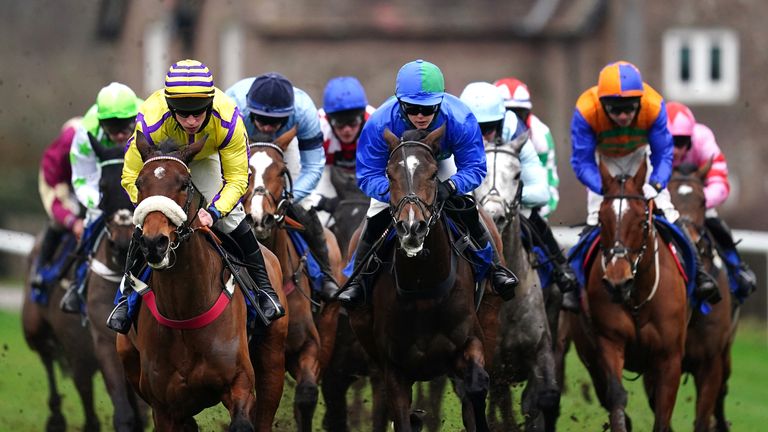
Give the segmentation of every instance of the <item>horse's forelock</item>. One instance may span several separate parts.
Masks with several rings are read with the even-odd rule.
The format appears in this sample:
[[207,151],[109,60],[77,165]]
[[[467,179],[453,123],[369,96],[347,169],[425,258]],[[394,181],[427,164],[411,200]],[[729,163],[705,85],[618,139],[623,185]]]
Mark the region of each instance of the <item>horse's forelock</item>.
[[690,175],[694,173],[698,170],[699,167],[695,164],[693,163],[687,162],[682,164],[675,168],[678,171],[683,175]]
[[163,141],[159,144],[157,148],[160,155],[170,155],[176,153],[180,151],[180,145],[172,140],[168,139]]
[[421,142],[429,135],[429,131],[425,129],[411,129],[413,130],[408,130],[404,132],[402,137],[402,141],[417,141]]

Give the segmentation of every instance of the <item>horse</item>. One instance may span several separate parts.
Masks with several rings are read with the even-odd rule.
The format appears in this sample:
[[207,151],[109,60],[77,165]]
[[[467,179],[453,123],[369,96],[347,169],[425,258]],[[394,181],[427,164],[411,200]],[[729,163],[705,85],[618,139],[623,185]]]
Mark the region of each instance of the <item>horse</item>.
[[[395,431],[410,431],[420,423],[411,412],[411,389],[414,381],[425,381],[447,374],[455,379],[462,395],[463,422],[468,431],[489,430],[484,409],[489,380],[485,367],[490,355],[486,351],[486,338],[495,339],[494,313],[485,314],[486,300],[481,303],[479,313],[475,308],[475,281],[470,264],[458,256],[452,247],[447,224],[441,216],[441,206],[436,201],[438,163],[436,157],[446,127],[442,126],[431,133],[421,130],[406,131],[401,140],[387,129],[383,136],[389,147],[389,156],[386,169],[390,190],[390,207],[397,236],[391,272],[383,270],[374,284],[372,304],[359,306],[350,312],[350,323],[367,353],[380,371],[383,386],[374,390],[374,412],[385,412],[376,408],[377,402],[387,402],[386,414],[393,419]],[[386,427],[386,417],[375,414],[373,431],[383,431]]]
[[332,219],[333,223],[330,227],[336,238],[339,244],[340,249],[346,258],[346,252],[352,237],[365,218],[366,211],[370,203],[370,199],[358,188],[355,172],[336,166],[330,167],[330,181],[337,193],[339,201],[332,215]]
[[525,251],[521,235],[521,173],[520,150],[527,140],[516,140],[502,145],[487,143],[485,149],[488,167],[487,176],[474,193],[483,209],[491,216],[502,237],[504,256],[506,261],[515,274],[519,275],[521,280],[515,298],[502,304],[499,320],[501,327],[491,377],[490,405],[492,415],[499,411],[502,430],[508,431],[518,429],[513,417],[510,384],[527,381],[522,397],[522,407],[526,430],[554,430],[558,415],[560,394],[555,374],[555,362],[552,349],[551,325],[557,326],[557,321],[549,323],[540,279],[532,264],[536,262],[535,253]]
[[[284,380],[284,347],[289,319],[278,319],[264,329],[260,337],[249,340],[246,331],[246,301],[232,270],[225,267],[218,244],[209,229],[195,224],[197,213],[206,200],[193,184],[188,164],[203,147],[208,136],[178,149],[174,143],[161,143],[159,148],[148,142],[141,132],[136,132],[136,146],[144,163],[136,181],[139,202],[133,220],[141,229],[138,245],[152,270],[147,289],[137,283],[137,289],[144,294],[135,324],[127,335],[117,334],[117,349],[129,381],[142,398],[152,407],[156,431],[198,430],[193,416],[204,409],[222,402],[231,416],[229,431],[269,431],[281,397]],[[270,280],[281,301],[285,302],[279,263],[274,255],[263,248],[265,262]],[[249,295],[251,304],[256,301]]]
[[91,144],[101,169],[99,188],[101,199],[98,206],[105,218],[105,229],[100,238],[94,254],[89,263],[89,270],[86,280],[86,311],[95,354],[110,398],[113,405],[113,430],[118,431],[143,431],[146,418],[146,406],[138,401],[135,393],[128,385],[115,345],[115,332],[104,325],[113,307],[113,300],[124,271],[128,249],[134,229],[133,220],[133,205],[120,183],[124,159],[124,149],[119,146],[108,148],[92,138]]
[[649,403],[654,413],[654,431],[668,431],[680,381],[683,355],[686,337],[686,320],[688,316],[686,296],[686,282],[678,267],[672,252],[655,228],[652,218],[654,201],[645,199],[642,191],[647,171],[647,161],[642,161],[635,175],[620,174],[614,177],[601,159],[599,166],[604,194],[599,213],[600,232],[599,247],[595,258],[585,271],[586,279],[585,293],[582,297],[582,314],[568,314],[570,332],[579,356],[589,373],[601,404],[609,413],[611,431],[631,431],[631,419],[626,413],[627,393],[622,384],[623,369],[641,373]]
[[[280,261],[287,300],[286,309],[291,310],[286,346],[286,368],[297,383],[294,400],[294,416],[300,431],[309,431],[312,427],[312,420],[318,400],[318,385],[322,371],[329,362],[333,350],[340,306],[338,302],[326,303],[315,316],[313,308],[322,306],[313,299],[308,275],[306,259],[299,255],[288,233],[288,224],[298,225],[286,216],[290,187],[290,175],[284,157],[285,152],[296,133],[295,128],[270,142],[259,142],[257,138],[250,145],[251,154],[249,160],[251,173],[249,190],[243,201],[258,239],[277,256]],[[341,255],[334,236],[329,230],[324,229],[325,236],[332,268],[338,281],[341,268]],[[271,141],[266,136],[262,141]]]
[[[37,236],[34,246],[28,258],[21,317],[23,333],[28,346],[37,353],[45,369],[48,386],[48,405],[50,412],[46,421],[46,431],[63,431],[67,429],[66,419],[61,409],[62,398],[59,392],[53,364],[58,364],[65,373],[71,374],[84,410],[85,422],[82,429],[87,432],[96,432],[100,430],[100,424],[95,408],[93,396],[93,377],[99,368],[92,347],[91,335],[86,327],[82,324],[80,315],[63,312],[59,306],[66,288],[74,278],[75,265],[70,265],[68,269],[56,283],[49,287],[47,303],[43,304],[33,301],[31,283],[35,272],[34,265],[40,250],[42,236]],[[73,249],[66,246],[76,242],[75,235],[68,231],[62,238],[52,260],[67,259],[62,255]]]
[[711,162],[697,169],[694,165],[682,165],[674,170],[668,186],[673,203],[680,214],[680,219],[697,247],[705,270],[716,277],[722,300],[711,306],[709,313],[704,315],[698,308],[694,311],[688,326],[683,371],[693,375],[697,391],[696,412],[694,431],[710,431],[714,415],[716,431],[729,431],[729,426],[725,417],[724,403],[727,392],[727,383],[731,370],[731,348],[735,335],[739,312],[739,303],[732,297],[727,272],[714,247],[714,240],[706,228],[705,221],[706,207],[705,203],[704,186],[707,173],[711,167]]

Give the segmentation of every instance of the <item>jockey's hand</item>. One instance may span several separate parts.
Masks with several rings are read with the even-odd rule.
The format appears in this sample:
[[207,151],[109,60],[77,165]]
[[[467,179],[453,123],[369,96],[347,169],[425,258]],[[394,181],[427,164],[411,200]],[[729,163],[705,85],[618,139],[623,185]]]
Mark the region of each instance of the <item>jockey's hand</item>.
[[80,241],[84,232],[84,220],[80,218],[76,219],[71,228],[72,233],[75,235],[77,240]]
[[656,198],[660,192],[652,185],[645,183],[642,188],[643,194],[646,200],[650,200]]
[[439,183],[437,189],[437,203],[444,202],[456,193],[456,187],[452,180],[449,179]]
[[214,224],[213,218],[209,212],[205,209],[204,208],[200,208],[197,215],[201,225],[204,226],[210,227]]
[[329,198],[322,196],[315,207],[316,209],[325,211],[329,213],[333,213],[338,205],[339,201],[338,197]]

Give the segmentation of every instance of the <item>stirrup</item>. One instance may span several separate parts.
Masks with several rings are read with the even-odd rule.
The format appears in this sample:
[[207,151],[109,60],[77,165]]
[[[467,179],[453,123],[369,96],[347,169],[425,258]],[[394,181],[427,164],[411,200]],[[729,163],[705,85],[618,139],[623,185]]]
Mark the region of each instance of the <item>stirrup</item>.
[[131,328],[132,322],[131,318],[128,315],[128,298],[123,296],[107,318],[106,323],[107,327],[121,334],[127,334]]
[[68,288],[65,293],[62,297],[59,304],[60,309],[65,312],[75,314],[80,313],[81,299],[79,293],[77,292],[77,288],[74,284]]

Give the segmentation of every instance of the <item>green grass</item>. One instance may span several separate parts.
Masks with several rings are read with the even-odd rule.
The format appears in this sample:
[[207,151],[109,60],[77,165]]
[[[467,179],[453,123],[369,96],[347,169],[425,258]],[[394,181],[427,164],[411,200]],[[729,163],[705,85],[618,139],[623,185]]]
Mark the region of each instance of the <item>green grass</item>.
[[[36,355],[26,346],[21,331],[19,313],[0,312],[0,431],[24,431],[43,430],[48,413],[47,404],[47,386],[42,365]],[[763,430],[768,423],[768,412],[765,408],[768,382],[768,369],[764,366],[768,355],[768,339],[764,323],[742,322],[733,350],[733,372],[729,384],[730,391],[726,411],[735,432]],[[562,397],[562,414],[558,424],[558,431],[601,431],[607,420],[607,414],[599,405],[585,370],[572,350],[567,359],[567,376],[568,392]],[[628,410],[637,431],[651,430],[653,420],[651,412],[647,405],[641,381],[624,381],[630,397]],[[681,387],[673,419],[674,430],[688,430],[692,428],[695,399],[694,380],[690,379]],[[72,431],[80,430],[83,420],[82,408],[70,379],[64,379],[59,372],[64,411]],[[294,382],[287,378],[284,395],[276,421],[275,431],[296,430],[292,418],[292,399]],[[201,431],[222,431],[227,421],[226,410],[220,405],[197,416]],[[99,377],[95,383],[96,402],[102,423],[102,430],[111,430],[111,404]],[[462,429],[460,416],[455,396],[448,394],[443,415],[443,430],[453,431]],[[322,399],[315,415],[314,430],[321,430],[321,420],[324,407]],[[362,400],[371,401],[366,390]],[[583,393],[588,395],[589,400],[585,400]]]

